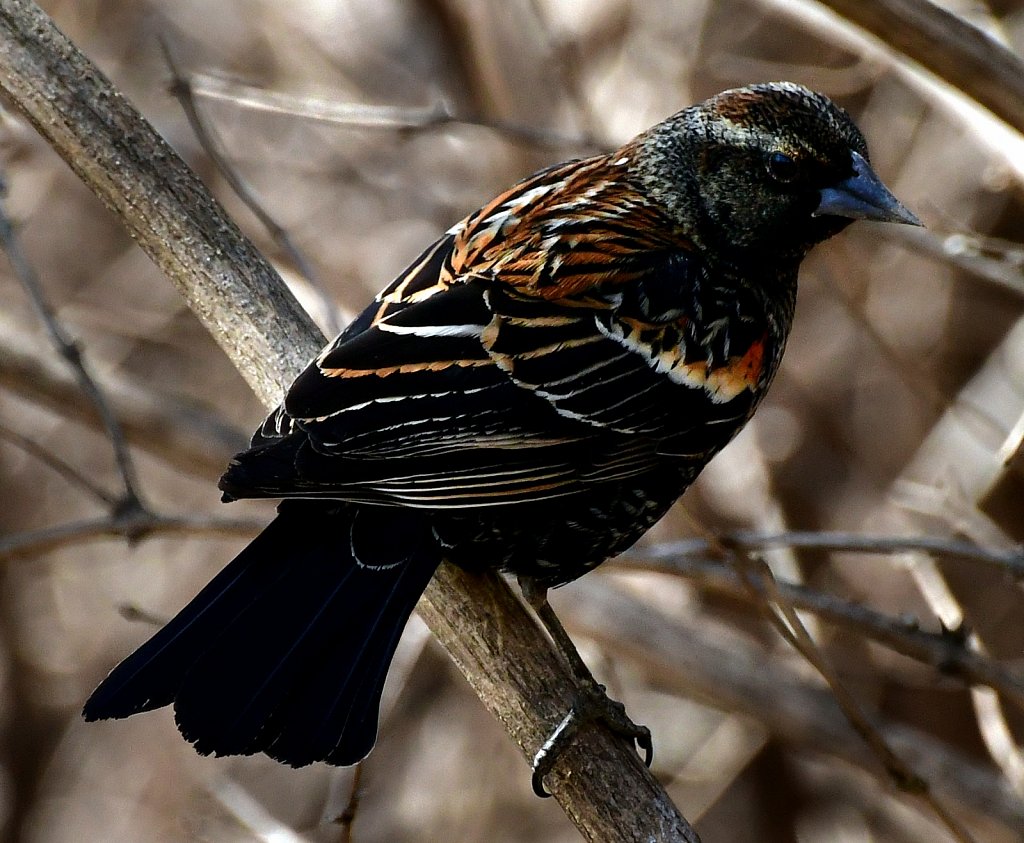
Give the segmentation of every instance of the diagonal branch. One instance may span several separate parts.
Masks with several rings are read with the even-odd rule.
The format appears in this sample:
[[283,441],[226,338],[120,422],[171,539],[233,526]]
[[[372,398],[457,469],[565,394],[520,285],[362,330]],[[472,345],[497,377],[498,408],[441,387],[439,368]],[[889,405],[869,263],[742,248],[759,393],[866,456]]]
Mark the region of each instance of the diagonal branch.
[[[130,445],[155,457],[183,473],[209,479],[218,477],[229,456],[245,447],[247,440],[245,433],[208,409],[180,397],[160,394],[149,386],[121,374],[117,379],[98,371],[94,376],[100,389],[118,420]],[[0,388],[62,415],[78,424],[102,431],[103,425],[94,405],[82,392],[67,367],[46,351],[36,334],[21,329],[10,319],[0,313]]]
[[170,90],[181,106],[195,135],[215,166],[236,194],[257,218],[299,272],[306,280],[316,295],[322,308],[327,329],[333,333],[339,332],[343,326],[339,323],[337,308],[328,295],[320,279],[302,252],[294,243],[285,228],[278,223],[262,205],[253,188],[230,163],[217,133],[206,121],[198,108],[192,86],[191,77],[180,68],[166,39],[160,38],[159,42],[167,65],[172,75]]
[[[574,583],[574,611],[567,618],[573,631],[584,635],[615,656],[640,666],[654,685],[704,702],[719,710],[737,713],[762,723],[789,746],[800,747],[853,765],[882,780],[886,776],[864,742],[851,731],[832,694],[798,667],[767,655],[762,648],[751,645],[749,638],[706,617],[672,616],[595,576]],[[881,734],[929,780],[944,800],[967,807],[977,816],[997,819],[1009,828],[1024,828],[1024,802],[1007,780],[984,763],[915,728],[878,712],[871,715]],[[932,839],[946,840],[937,833]]]
[[1018,131],[1024,131],[1024,62],[1008,48],[962,18],[929,0],[816,0],[820,3],[918,63],[988,109]]
[[124,489],[123,497],[116,505],[127,510],[144,510],[135,467],[121,425],[97,383],[83,357],[80,347],[67,332],[55,314],[44,293],[37,274],[23,253],[11,222],[6,213],[3,202],[6,186],[0,175],[0,244],[7,255],[15,275],[23,286],[33,306],[46,328],[55,349],[73,370],[80,389],[87,396],[99,415],[111,444]]
[[[778,581],[777,589],[795,609],[811,612],[833,624],[851,629],[897,652],[930,666],[943,675],[959,677],[970,683],[994,688],[1024,711],[1024,673],[969,649],[962,631],[944,629],[940,632],[929,632],[920,628],[916,620],[888,616],[872,608],[794,583]],[[650,556],[632,552],[608,563],[611,567],[661,572],[688,579],[707,589],[742,600],[750,600],[750,594],[732,567],[716,559],[691,556]],[[764,591],[760,579],[755,578],[758,592]]]
[[76,468],[32,439],[0,423],[0,440],[6,441],[34,458],[65,479],[68,483],[81,489],[110,508],[116,508],[118,501],[117,496],[107,491]]
[[[123,222],[149,256],[165,272],[267,406],[276,405],[290,381],[319,349],[323,339],[273,270],[244,237],[185,164],[88,59],[63,36],[39,7],[28,0],[4,0],[0,5],[0,86],[80,177]],[[529,759],[573,702],[573,682],[546,638],[500,577],[472,575],[443,564],[421,602],[419,611],[489,708],[499,718]],[[550,790],[586,838],[605,841],[696,841],[698,837],[630,747],[596,725],[582,730],[578,741],[560,759],[549,779]]]

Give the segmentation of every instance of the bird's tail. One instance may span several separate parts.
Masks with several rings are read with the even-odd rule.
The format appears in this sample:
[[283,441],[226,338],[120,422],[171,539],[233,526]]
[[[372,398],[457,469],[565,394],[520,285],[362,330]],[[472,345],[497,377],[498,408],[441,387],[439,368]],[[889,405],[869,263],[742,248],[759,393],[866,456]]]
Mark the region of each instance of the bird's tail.
[[87,720],[125,717],[173,703],[178,727],[199,753],[225,755],[264,753],[281,762],[301,766],[318,760],[338,765],[354,764],[369,752],[376,739],[379,702],[387,670],[407,620],[441,558],[427,523],[414,512],[298,500],[282,503],[277,518],[157,634],[114,669],[87,701],[83,714]]

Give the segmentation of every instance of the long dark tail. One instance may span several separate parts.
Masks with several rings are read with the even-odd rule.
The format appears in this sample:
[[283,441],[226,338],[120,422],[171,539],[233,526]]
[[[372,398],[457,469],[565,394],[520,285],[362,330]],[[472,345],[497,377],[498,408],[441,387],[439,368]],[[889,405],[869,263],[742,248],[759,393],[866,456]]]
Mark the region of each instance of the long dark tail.
[[173,703],[178,728],[200,753],[223,755],[265,753],[279,761],[299,767],[319,760],[338,765],[353,764],[365,756],[375,743],[380,697],[387,671],[407,619],[441,558],[427,523],[415,512],[298,500],[282,503],[278,517],[157,634],[113,670],[85,704],[86,720],[120,718]]

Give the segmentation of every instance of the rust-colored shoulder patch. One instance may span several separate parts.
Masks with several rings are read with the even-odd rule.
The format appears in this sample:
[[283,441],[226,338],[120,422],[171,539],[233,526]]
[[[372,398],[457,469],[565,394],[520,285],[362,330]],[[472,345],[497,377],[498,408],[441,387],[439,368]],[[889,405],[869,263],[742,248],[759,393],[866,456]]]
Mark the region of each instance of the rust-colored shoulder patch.
[[669,377],[679,383],[693,387],[702,387],[714,403],[726,403],[746,392],[756,393],[761,386],[765,360],[765,344],[767,336],[753,342],[743,355],[732,356],[723,364],[711,367],[705,359],[685,363],[681,357],[668,371]]
[[730,358],[726,365],[710,373],[707,380],[709,390],[714,395],[728,400],[746,390],[756,391],[760,383],[763,372],[765,351],[765,339],[763,338],[752,343],[744,355]]
[[610,281],[625,285],[648,271],[651,254],[691,249],[692,244],[665,215],[624,176],[624,159],[604,156],[549,169],[523,182],[468,217],[464,226],[456,234],[450,265],[455,277],[490,276],[520,290],[552,301],[586,294],[587,290]]

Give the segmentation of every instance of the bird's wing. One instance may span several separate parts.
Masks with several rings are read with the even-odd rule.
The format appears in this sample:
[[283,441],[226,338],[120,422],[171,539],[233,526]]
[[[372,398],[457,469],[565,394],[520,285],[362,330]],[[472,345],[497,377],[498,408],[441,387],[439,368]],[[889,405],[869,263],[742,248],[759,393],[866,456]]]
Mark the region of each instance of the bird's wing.
[[[669,247],[664,219],[642,221],[655,213],[636,192],[614,188],[613,178],[595,180],[594,159],[553,168],[528,179],[458,225],[431,247],[295,380],[279,413],[272,415],[254,441],[256,448],[239,456],[222,483],[230,495],[319,495],[411,506],[456,507],[519,502],[568,495],[649,471],[657,464],[659,446],[672,436],[715,420],[707,405],[722,404],[722,420],[746,416],[750,402],[736,401],[745,385],[710,382],[700,360],[686,359],[686,320],[676,311],[679,295],[699,280],[700,264],[692,250]],[[568,198],[579,194],[578,179],[597,187],[586,197],[593,214],[585,219],[586,204]]]

